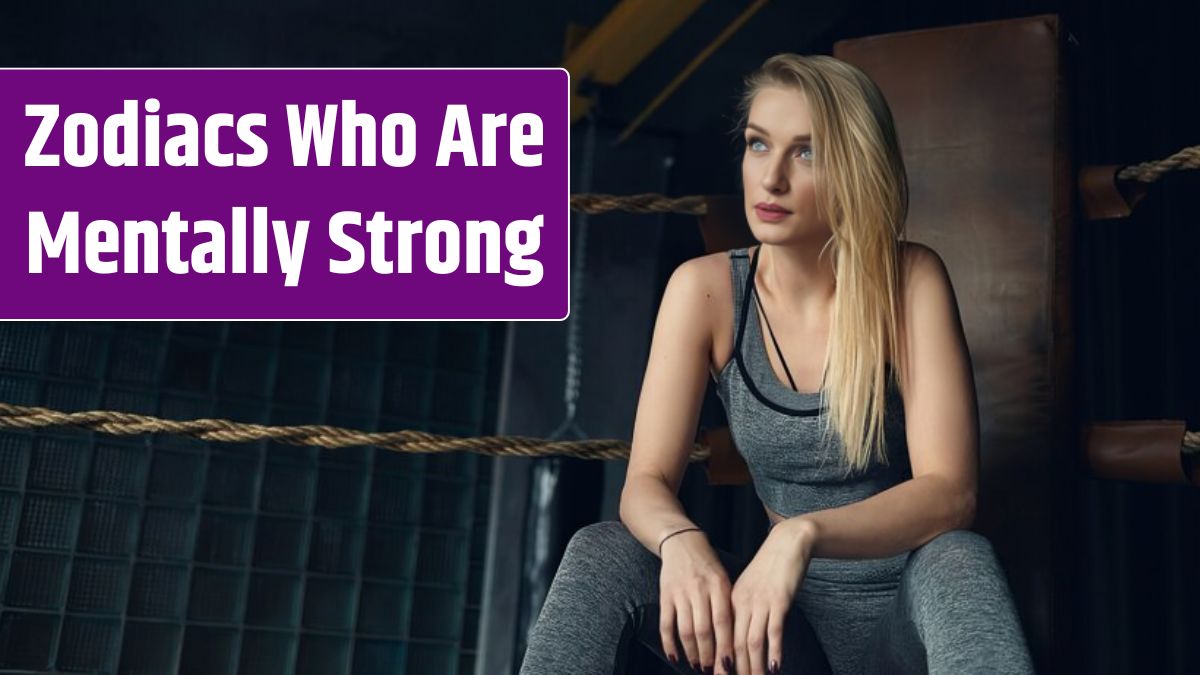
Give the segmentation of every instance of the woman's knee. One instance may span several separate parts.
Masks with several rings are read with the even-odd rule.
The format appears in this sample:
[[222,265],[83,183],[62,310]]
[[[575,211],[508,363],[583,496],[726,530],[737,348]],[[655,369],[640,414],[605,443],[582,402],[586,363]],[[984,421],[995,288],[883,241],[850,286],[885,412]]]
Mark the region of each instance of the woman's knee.
[[970,530],[958,529],[943,532],[913,552],[912,556],[918,563],[925,560],[940,564],[989,564],[995,560],[994,550],[989,540],[981,534]]
[[637,606],[657,600],[658,559],[643,547],[621,522],[607,521],[583,527],[573,535],[560,562],[551,590],[551,596],[583,606],[593,606],[599,602],[628,611]]
[[1011,672],[1027,673],[1029,659],[1017,613],[1005,576],[989,540],[980,534],[965,530],[954,530],[943,533],[912,553],[906,566],[901,584],[901,610],[920,636],[929,660],[929,672],[975,672],[982,663],[1017,664]]
[[944,532],[912,552],[905,568],[905,580],[909,583],[920,583],[924,581],[944,581],[947,576],[966,572],[975,577],[980,573],[999,571],[992,543],[981,534],[968,530],[958,529]]
[[627,549],[634,545],[640,546],[640,542],[636,540],[624,524],[618,521],[601,521],[583,527],[576,531],[569,542],[567,550],[577,554],[590,554],[597,551]]
[[[585,526],[577,531],[569,541],[536,624],[528,639],[529,644],[521,673],[594,672],[611,672],[613,662],[618,659],[633,611],[653,599],[656,579],[650,564],[658,559],[644,549],[621,522],[609,521]],[[563,666],[568,663],[578,664],[570,668]]]
[[654,562],[654,558],[629,531],[624,524],[618,521],[603,521],[582,527],[572,537],[564,553],[562,565],[581,566],[596,569],[608,569],[627,570],[632,566]]

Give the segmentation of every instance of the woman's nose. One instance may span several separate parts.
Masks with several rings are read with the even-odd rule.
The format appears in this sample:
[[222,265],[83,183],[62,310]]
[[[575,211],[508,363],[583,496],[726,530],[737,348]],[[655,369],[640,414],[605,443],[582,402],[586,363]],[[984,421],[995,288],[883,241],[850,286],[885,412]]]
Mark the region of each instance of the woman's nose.
[[787,178],[779,162],[768,162],[761,179],[761,183],[762,187],[772,193],[777,193],[786,191],[787,187]]

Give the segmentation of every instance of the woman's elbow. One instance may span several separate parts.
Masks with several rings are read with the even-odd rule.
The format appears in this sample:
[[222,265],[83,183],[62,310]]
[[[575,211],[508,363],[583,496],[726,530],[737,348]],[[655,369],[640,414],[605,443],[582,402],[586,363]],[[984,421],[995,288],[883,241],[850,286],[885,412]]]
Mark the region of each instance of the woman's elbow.
[[618,516],[621,522],[629,527],[631,514],[636,510],[636,499],[637,489],[635,484],[637,480],[627,479],[620,496],[618,510]]
[[619,502],[618,517],[621,522],[627,526],[629,525],[628,517],[629,505],[628,495],[626,491],[622,491]]
[[661,487],[667,485],[659,477],[640,473],[628,475],[620,495],[618,510],[618,518],[627,526],[631,525],[631,519],[636,518],[636,514],[643,512],[648,503],[653,503],[654,496]]
[[976,512],[976,492],[972,489],[964,489],[959,492],[956,502],[951,529],[956,529],[967,530],[971,529],[974,523]]

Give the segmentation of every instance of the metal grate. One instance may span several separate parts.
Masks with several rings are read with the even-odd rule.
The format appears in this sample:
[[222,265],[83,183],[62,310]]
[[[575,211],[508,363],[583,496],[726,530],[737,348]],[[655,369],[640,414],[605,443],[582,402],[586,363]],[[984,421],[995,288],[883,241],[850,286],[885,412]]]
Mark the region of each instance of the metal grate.
[[[489,459],[467,454],[426,458],[368,448],[329,451],[272,444],[212,444],[165,436],[128,439],[64,430],[0,434],[0,674],[42,671],[208,675],[464,673],[473,672],[491,468]],[[179,418],[214,416],[271,424],[330,423],[372,430],[410,428],[461,435],[493,433],[502,323],[0,323],[0,400],[72,410],[111,408]]]

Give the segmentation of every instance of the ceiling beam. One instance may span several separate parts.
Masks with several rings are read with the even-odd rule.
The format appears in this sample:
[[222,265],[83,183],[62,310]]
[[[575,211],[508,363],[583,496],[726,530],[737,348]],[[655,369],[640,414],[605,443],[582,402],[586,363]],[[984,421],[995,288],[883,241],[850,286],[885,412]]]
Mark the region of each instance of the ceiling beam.
[[618,84],[640,63],[661,44],[702,4],[705,0],[622,0],[603,20],[579,41],[575,28],[568,28],[567,44],[576,43],[566,56],[563,65],[570,74],[572,91],[571,106],[572,123],[584,117],[593,105],[592,98],[579,94],[579,85],[585,81],[610,86]]

